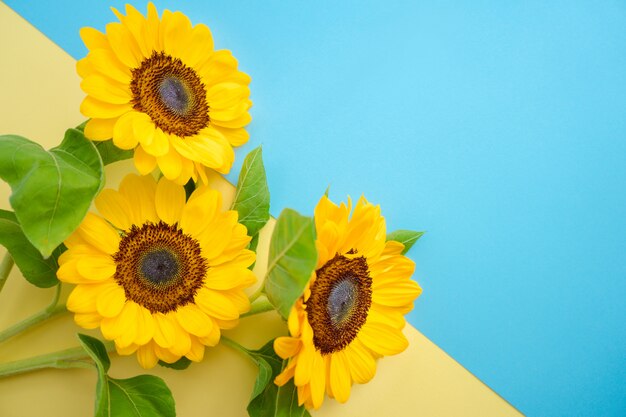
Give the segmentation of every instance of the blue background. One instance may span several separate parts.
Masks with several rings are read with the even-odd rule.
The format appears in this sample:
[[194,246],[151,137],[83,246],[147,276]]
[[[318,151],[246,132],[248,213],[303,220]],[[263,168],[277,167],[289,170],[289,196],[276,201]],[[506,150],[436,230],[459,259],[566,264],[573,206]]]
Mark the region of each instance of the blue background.
[[[416,278],[425,290],[409,318],[412,324],[520,410],[530,415],[626,415],[626,305],[626,4],[622,1],[505,2],[499,1],[433,2],[247,2],[157,1],[158,8],[178,9],[212,28],[217,47],[231,49],[253,81],[253,121],[249,128],[252,141],[241,150],[230,178],[235,181],[245,152],[263,143],[274,216],[287,205],[309,214],[329,183],[334,200],[363,194],[381,205],[390,229],[405,228],[429,231],[409,254],[417,263]],[[106,2],[65,1],[43,2],[13,0],[5,2],[77,59],[87,53],[77,34],[81,25],[99,28],[115,19]],[[146,4],[135,2],[143,13]]]

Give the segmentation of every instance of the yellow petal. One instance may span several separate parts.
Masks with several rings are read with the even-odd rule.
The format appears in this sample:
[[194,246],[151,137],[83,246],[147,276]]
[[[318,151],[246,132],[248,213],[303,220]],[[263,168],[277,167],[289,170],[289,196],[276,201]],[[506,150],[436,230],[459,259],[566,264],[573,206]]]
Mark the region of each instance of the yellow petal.
[[64,240],[64,244],[70,249],[75,246],[82,245],[86,245],[87,243],[81,238],[79,233],[76,231],[73,233],[68,237]]
[[106,25],[106,32],[111,48],[114,52],[119,60],[126,66],[130,68],[135,68],[139,67],[142,59],[142,54],[136,42],[127,28],[120,23],[110,23]]
[[179,323],[183,329],[192,334],[197,336],[204,337],[210,334],[213,324],[212,320],[197,306],[194,304],[188,304],[178,308],[175,315]]
[[202,337],[198,338],[200,342],[207,346],[216,346],[219,342],[221,334],[217,321],[212,319],[214,323],[214,324],[209,335],[205,337]]
[[175,330],[174,343],[169,350],[173,353],[180,356],[185,356],[189,351],[191,347],[191,342],[189,333],[179,324],[175,316],[176,313],[171,312],[166,315],[170,316],[173,327]]
[[287,383],[290,379],[294,377],[295,367],[296,362],[292,360],[288,364],[286,368],[274,379],[274,383],[278,386],[282,386]]
[[297,354],[300,348],[301,343],[299,338],[289,337],[277,337],[274,342],[274,349],[278,356],[284,359],[287,359]]
[[133,123],[133,133],[138,139],[142,146],[149,146],[153,141],[154,137],[156,133],[156,127],[153,122],[151,118],[146,114],[141,112],[136,112],[135,117]]
[[[117,326],[119,326],[119,333],[115,340],[116,343],[121,347],[125,347],[131,345],[137,337],[138,324],[138,316],[142,307],[131,301],[127,301],[119,315],[117,317]],[[105,322],[107,318],[102,321]]]
[[182,165],[181,172],[179,176],[175,181],[178,185],[184,185],[188,182],[191,177],[196,181],[196,177],[194,177],[194,169],[195,167],[194,162],[188,159],[181,156],[181,161]]
[[66,283],[75,284],[89,284],[94,282],[84,277],[77,271],[77,260],[71,260],[60,264],[57,272],[57,276],[59,280]]
[[351,379],[349,365],[345,358],[343,350],[330,355],[330,373],[329,380],[331,389],[334,397],[341,403],[345,403],[350,397]]
[[134,343],[138,345],[143,345],[148,343],[153,337],[155,333],[156,325],[151,312],[142,306],[138,306],[137,313],[137,333],[135,338]]
[[147,153],[156,157],[162,156],[167,154],[169,150],[170,144],[170,136],[163,132],[160,128],[156,128],[151,142],[149,143],[143,143],[142,145],[144,149]]
[[155,321],[155,326],[153,338],[158,345],[164,348],[169,348],[173,346],[175,342],[176,332],[175,325],[171,322],[171,318],[161,313],[157,313],[152,316]]
[[150,369],[154,367],[158,363],[158,359],[155,352],[154,348],[152,344],[148,344],[143,346],[142,346],[137,349],[137,359],[141,367],[145,369]]
[[116,352],[121,356],[126,356],[134,354],[137,350],[138,350],[139,346],[132,344],[128,346],[124,347],[121,347],[116,344],[115,343]]
[[197,237],[201,243],[203,256],[212,264],[214,259],[223,253],[226,246],[232,238],[233,229],[237,221],[237,213],[232,211],[219,214],[214,221],[207,225]]
[[322,405],[324,397],[326,378],[326,368],[323,357],[317,351],[312,354],[313,358],[312,369],[310,384],[311,390],[311,398],[314,409],[317,409]]
[[145,40],[146,38],[146,45],[149,50],[161,51],[163,50],[163,46],[161,38],[159,34],[160,24],[160,19],[157,10],[155,6],[152,2],[149,2],[147,8],[147,16],[145,29],[146,33]]
[[118,104],[118,105],[130,103],[132,99],[132,95],[130,91],[129,87],[117,82],[114,80],[98,73],[93,73],[84,78],[81,82],[80,86],[82,90],[90,96],[105,103]]
[[250,309],[250,302],[248,297],[245,292],[241,289],[232,289],[234,290],[225,291],[224,294],[234,303],[238,310],[240,314],[247,313]]
[[183,209],[180,220],[180,227],[187,233],[195,237],[199,236],[202,232],[210,223],[213,219],[221,203],[221,195],[218,191],[209,189],[205,187],[195,190]]
[[352,379],[356,382],[362,384],[369,382],[374,377],[376,370],[376,362],[369,352],[356,340],[346,347],[346,358],[349,366]]
[[174,56],[180,56],[179,50],[184,50],[189,48],[189,36],[191,33],[191,23],[186,15],[178,11],[173,13],[166,9],[163,13],[161,29],[162,28],[163,43],[165,51]]
[[219,126],[214,126],[214,128],[220,132],[228,141],[232,146],[240,146],[248,142],[249,138],[249,133],[243,128],[238,128],[232,129]]
[[120,230],[129,230],[132,224],[132,220],[129,216],[132,210],[128,201],[118,192],[112,189],[103,189],[95,199],[95,203],[96,207],[102,216]]
[[306,384],[308,384],[311,379],[313,370],[313,365],[315,353],[313,347],[308,347],[305,345],[297,357],[297,362],[294,377],[294,381],[295,385],[300,386]]
[[111,49],[99,48],[100,49],[91,50],[85,59],[88,60],[93,70],[112,79],[121,84],[126,85],[130,85],[132,78],[130,69],[121,63]]
[[118,148],[126,150],[133,149],[137,146],[138,140],[133,131],[133,123],[138,113],[134,111],[129,111],[121,116],[114,127],[113,136],[113,142]]
[[[83,100],[80,106],[80,112],[86,117],[97,119],[115,119],[117,122],[117,118],[132,110],[130,103],[114,104],[99,100],[87,95]],[[108,137],[111,138],[112,134]]]
[[85,45],[89,50],[100,48],[109,48],[109,43],[106,37],[106,35],[95,29],[90,27],[84,27],[80,29],[79,34]]
[[77,313],[95,313],[97,310],[96,304],[100,291],[108,284],[88,284],[84,285],[77,285],[70,294],[67,301],[66,306],[69,311]]
[[105,253],[111,255],[117,252],[119,248],[120,237],[116,231],[102,218],[90,212],[88,212],[78,229],[80,236],[88,243]]
[[406,281],[397,283],[393,285],[378,286],[372,293],[372,301],[379,304],[392,307],[397,307],[412,303],[421,293],[421,289],[417,283],[407,279]]
[[205,287],[216,290],[227,290],[235,288],[247,288],[256,282],[256,277],[253,272],[245,267],[216,267],[208,269],[205,279]]
[[220,83],[212,86],[207,91],[207,100],[210,104],[211,110],[211,115],[213,115],[215,111],[219,111],[238,107],[244,99],[250,96],[250,90],[248,86],[234,83]]
[[356,338],[368,348],[377,353],[384,356],[397,354],[405,350],[408,346],[408,341],[401,331],[380,323],[372,322],[367,322],[361,329]]
[[167,179],[172,180],[176,180],[180,176],[182,169],[182,160],[180,155],[176,151],[173,147],[169,147],[168,153],[162,156],[157,157],[157,162],[160,169],[163,174]]
[[256,259],[256,255],[254,252],[244,249],[248,245],[250,238],[246,236],[245,240],[245,244],[240,244],[240,237],[235,235],[237,234],[236,228],[233,232],[233,236],[230,242],[223,250],[221,254],[208,260],[210,266],[216,266],[220,265],[229,266],[238,266],[246,268],[253,264]]
[[97,307],[98,313],[104,317],[115,317],[120,313],[126,301],[124,290],[122,287],[115,283],[111,283],[102,289],[97,300]]
[[151,175],[139,176],[132,174],[128,174],[120,183],[119,191],[126,199],[129,203],[132,209],[133,223],[140,225],[148,221],[155,223],[158,222],[158,218],[155,207],[156,181]]
[[184,206],[186,197],[184,187],[175,184],[165,178],[161,178],[156,188],[155,203],[157,213],[160,219],[169,224],[172,225],[180,221]]
[[189,47],[180,49],[179,52],[183,61],[184,61],[187,66],[194,68],[199,63],[207,59],[213,50],[214,46],[212,35],[209,28],[203,24],[198,24],[193,27],[189,44]]
[[114,126],[117,121],[117,118],[106,119],[96,118],[88,121],[85,127],[84,133],[87,138],[91,140],[98,141],[102,141],[111,139],[113,135]]
[[182,139],[172,136],[171,138],[172,144],[181,155],[191,160],[199,162],[203,165],[223,173],[228,171],[234,159],[234,153],[228,141],[216,130],[211,128],[206,128],[199,135]]
[[233,320],[239,318],[239,312],[235,304],[225,295],[220,292],[208,289],[203,287],[199,289],[196,294],[195,301],[198,307],[205,313],[213,317],[223,320]]
[[74,317],[75,323],[79,326],[86,329],[94,329],[99,327],[101,322],[102,318],[99,314],[95,313],[77,313]]
[[130,4],[126,4],[125,8],[127,15],[125,16],[120,13],[114,8],[111,8],[120,20],[128,29],[140,50],[142,56],[149,56],[151,52],[151,49],[148,44],[145,34],[145,27],[146,23],[142,14]]
[[90,60],[89,61],[85,58],[78,60],[76,63],[76,70],[78,74],[81,78],[84,78],[89,75],[93,73],[95,70]]
[[[244,112],[237,117],[233,119],[224,119],[224,118],[212,120],[214,124],[218,126],[232,129],[241,128],[249,124],[252,118],[249,112]],[[224,117],[223,113],[221,116]]]
[[300,314],[297,307],[299,303],[301,307],[301,302],[299,299],[291,310],[288,319],[288,323],[287,321],[289,331],[292,336],[296,337],[300,336]]
[[203,360],[205,350],[205,346],[199,341],[197,337],[191,336],[191,350],[187,353],[186,357],[191,360],[195,362],[199,362]]
[[155,352],[158,358],[163,361],[169,363],[173,363],[177,361],[181,358],[182,355],[178,355],[166,348],[163,348],[155,344],[154,346]]
[[368,319],[373,322],[376,322],[388,325],[399,330],[403,329],[406,323],[403,311],[397,308],[380,305],[376,303],[372,303],[370,309],[368,313]]
[[136,146],[134,154],[134,160],[135,166],[141,175],[146,175],[151,173],[157,166],[157,162],[155,157],[145,152],[142,146]]
[[113,277],[116,270],[116,266],[114,261],[111,256],[103,255],[90,255],[81,258],[76,261],[76,269],[80,275],[90,281],[102,281]]

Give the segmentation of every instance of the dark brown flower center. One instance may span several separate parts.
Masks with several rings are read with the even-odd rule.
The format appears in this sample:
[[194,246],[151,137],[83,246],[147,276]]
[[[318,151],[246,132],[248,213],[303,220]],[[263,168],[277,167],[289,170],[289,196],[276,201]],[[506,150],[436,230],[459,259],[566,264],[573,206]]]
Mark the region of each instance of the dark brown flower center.
[[122,239],[118,251],[113,257],[116,263],[116,272],[114,278],[118,284],[124,288],[126,298],[141,305],[153,313],[157,312],[166,313],[193,301],[197,291],[203,284],[207,269],[206,259],[201,256],[201,249],[198,242],[190,236],[183,233],[177,226],[161,222],[157,224],[147,223],[140,227],[134,226]]
[[154,52],[149,58],[144,59],[139,68],[132,69],[131,91],[133,95],[133,107],[138,111],[143,112],[150,116],[155,125],[165,132],[182,137],[192,136],[209,125],[209,108],[206,98],[206,89],[195,70],[185,65],[180,59],[171,57],[162,52]]
[[357,335],[359,331],[366,321],[368,312],[371,305],[371,286],[372,282],[365,257],[349,258],[338,254],[316,271],[316,279],[311,288],[311,294],[306,303],[306,308],[308,320],[313,330],[313,342],[316,348],[324,355],[339,351],[346,347]]

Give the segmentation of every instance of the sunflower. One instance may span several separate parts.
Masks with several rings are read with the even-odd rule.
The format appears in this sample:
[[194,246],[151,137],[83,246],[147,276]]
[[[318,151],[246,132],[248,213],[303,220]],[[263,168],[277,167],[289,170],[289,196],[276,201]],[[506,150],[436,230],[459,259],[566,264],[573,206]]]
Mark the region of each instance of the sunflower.
[[293,377],[300,403],[309,408],[320,408],[325,393],[343,403],[348,400],[352,383],[366,383],[375,375],[377,358],[402,352],[409,344],[402,332],[405,322],[403,315],[413,309],[413,302],[422,290],[411,278],[415,264],[401,253],[404,247],[401,243],[386,240],[386,225],[378,206],[374,206],[363,198],[359,200],[350,219],[351,202],[337,206],[324,196],[315,208],[315,222],[317,238],[318,265],[302,295],[293,307],[288,318],[289,337],[280,337],[275,340],[274,349],[279,356],[288,360],[286,368],[274,380],[280,387]]
[[237,61],[228,50],[214,50],[211,32],[207,26],[200,24],[193,26],[184,14],[165,10],[160,19],[154,5],[149,3],[146,18],[131,5],[126,5],[126,16],[113,9],[120,21],[107,24],[105,34],[91,28],[81,28],[80,36],[89,50],[88,55],[77,63],[77,70],[82,79],[81,87],[87,95],[81,105],[81,113],[90,119],[85,128],[85,134],[89,139],[98,141],[112,138],[115,145],[121,149],[134,150],[134,162],[140,173],[145,175],[158,166],[165,177],[180,184],[186,183],[190,179],[205,178],[205,166],[224,174],[229,171],[234,159],[233,146],[240,146],[248,140],[248,134],[244,128],[250,121],[249,76],[237,70]]
[[248,267],[255,261],[255,254],[246,248],[250,240],[245,227],[239,223],[236,211],[221,211],[222,198],[220,193],[205,186],[196,189],[186,202],[184,187],[163,178],[157,183],[153,177],[130,174],[123,179],[118,190],[104,189],[94,201],[100,215],[89,213],[75,232],[64,242],[68,249],[60,257],[57,275],[61,281],[76,284],[67,301],[67,309],[75,314],[74,319],[79,326],[90,329],[100,327],[103,337],[114,341],[119,354],[128,355],[136,352],[139,363],[145,368],[153,367],[159,359],[171,364],[184,356],[193,361],[201,361],[205,346],[215,346],[220,338],[220,330],[236,326],[240,314],[249,310],[250,304],[243,290],[257,280]]

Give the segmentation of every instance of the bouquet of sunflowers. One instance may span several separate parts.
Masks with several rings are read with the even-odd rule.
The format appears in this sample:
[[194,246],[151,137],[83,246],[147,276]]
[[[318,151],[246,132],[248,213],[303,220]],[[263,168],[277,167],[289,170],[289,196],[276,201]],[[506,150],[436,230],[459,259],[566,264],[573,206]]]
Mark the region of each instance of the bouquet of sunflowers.
[[[0,178],[11,186],[11,211],[0,209],[0,244],[8,250],[0,266],[0,290],[14,264],[33,286],[57,289],[48,308],[0,331],[0,343],[63,314],[72,314],[76,325],[100,337],[78,334],[77,347],[0,365],[0,378],[45,368],[93,368],[97,375],[95,416],[175,416],[175,401],[164,379],[148,374],[120,380],[109,376],[111,357],[133,355],[144,369],[160,366],[182,371],[205,358],[205,351],[221,343],[250,358],[259,369],[247,409],[249,416],[301,416],[322,406],[325,395],[346,403],[353,383],[365,384],[374,377],[378,358],[402,352],[409,344],[402,332],[405,318],[422,290],[411,278],[415,265],[404,254],[423,233],[403,230],[388,233],[380,208],[363,199],[334,204],[325,192],[310,218],[287,208],[274,220],[270,215],[270,197],[260,147],[247,154],[235,188],[221,176],[231,171],[235,148],[249,141],[250,77],[241,71],[229,50],[215,50],[209,27],[192,23],[183,13],[166,10],[161,14],[149,3],[146,16],[129,5],[123,13],[113,9],[120,22],[109,23],[104,32],[85,27],[80,34],[90,53],[76,64],[85,96],[79,111],[89,120],[67,131],[59,146],[47,151],[27,138],[13,135],[0,136]],[[283,318],[284,333],[256,350],[222,334],[251,316],[273,310]],[[113,189],[105,179],[106,165],[132,158],[135,171],[127,173]]]

